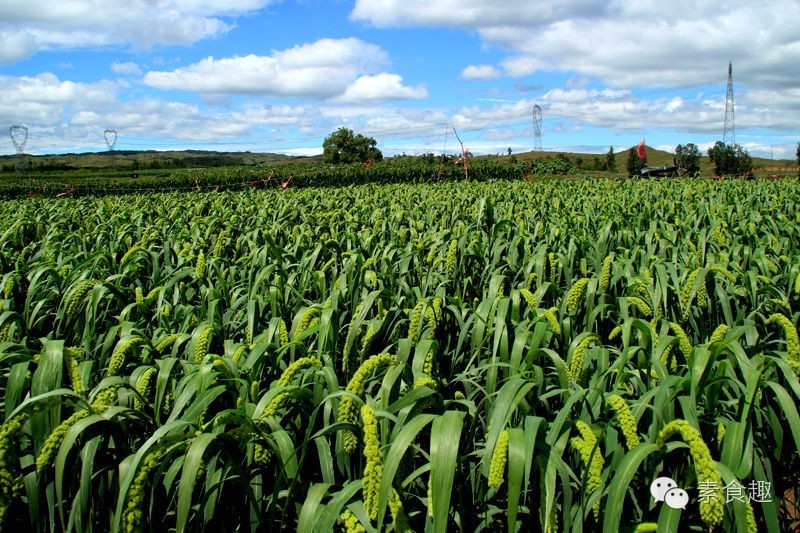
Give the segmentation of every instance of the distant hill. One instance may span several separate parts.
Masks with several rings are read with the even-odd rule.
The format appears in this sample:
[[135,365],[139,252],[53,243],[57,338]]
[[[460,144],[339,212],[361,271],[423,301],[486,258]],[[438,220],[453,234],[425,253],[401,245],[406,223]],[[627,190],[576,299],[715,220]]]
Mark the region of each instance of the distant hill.
[[[607,154],[585,153],[539,152],[526,152],[513,155],[522,160],[554,157],[561,155],[566,156],[577,167],[582,166],[577,164],[580,159],[585,166],[596,158],[604,162]],[[760,174],[766,174],[788,172],[797,173],[797,162],[788,159],[776,160],[752,157],[754,171]],[[659,167],[673,164],[674,154],[646,146],[647,157],[646,162],[649,167]],[[636,145],[622,151],[615,152],[615,162],[619,173],[625,173],[629,149],[636,149]],[[700,164],[700,174],[704,176],[710,176],[714,174],[714,164],[705,153],[701,153]]]
[[[108,169],[113,168],[142,169],[182,168],[203,167],[272,165],[289,164],[301,162],[312,162],[321,160],[321,156],[303,157],[269,153],[204,151],[200,150],[170,151],[162,151],[148,150],[144,151],[122,150],[111,151],[44,155],[24,155],[27,167],[31,169],[51,170]],[[0,156],[0,168],[4,171],[13,171],[17,155]]]
[[[154,151],[117,150],[113,151],[42,155],[24,155],[27,169],[41,172],[82,170],[89,171],[107,170],[130,171],[185,168],[202,168],[232,166],[271,166],[289,164],[322,162],[322,155],[308,156],[292,156],[272,153],[204,151],[200,150],[168,151]],[[558,156],[568,158],[578,172],[584,171],[592,172],[598,162],[605,162],[606,153],[524,152],[507,155],[487,155],[478,157],[493,158],[513,158],[524,161]],[[760,174],[797,172],[796,162],[792,160],[773,160],[753,157],[754,170]],[[647,165],[653,167],[673,165],[673,154],[647,146]],[[0,156],[0,172],[7,174],[15,172],[16,155]],[[628,149],[615,153],[617,173],[625,173],[628,154]],[[701,155],[701,175],[713,176],[714,166],[707,156]]]

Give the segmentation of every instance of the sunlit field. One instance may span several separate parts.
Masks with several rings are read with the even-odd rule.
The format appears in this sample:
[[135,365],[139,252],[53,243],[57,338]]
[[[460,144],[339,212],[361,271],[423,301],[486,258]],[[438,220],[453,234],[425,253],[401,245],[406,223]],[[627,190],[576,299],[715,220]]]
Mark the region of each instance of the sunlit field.
[[1,201],[0,426],[0,529],[8,531],[435,531],[786,531],[799,524],[795,500],[800,482],[800,347],[797,330],[800,304],[800,181],[781,180],[505,181],[370,185],[333,188],[254,187],[237,192],[178,192],[138,195]]

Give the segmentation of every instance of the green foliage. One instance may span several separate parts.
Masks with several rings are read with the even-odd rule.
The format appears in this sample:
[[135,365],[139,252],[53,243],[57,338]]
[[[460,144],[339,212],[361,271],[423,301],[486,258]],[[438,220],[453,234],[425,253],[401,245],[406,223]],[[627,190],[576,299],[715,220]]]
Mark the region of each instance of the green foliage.
[[680,144],[676,146],[675,155],[672,162],[683,170],[683,175],[690,177],[696,177],[700,170],[700,152],[698,147],[693,143],[687,143],[685,146]]
[[800,142],[798,142],[796,152],[796,160],[798,167],[798,177],[800,177]]
[[629,177],[637,177],[641,175],[641,171],[646,164],[646,160],[641,160],[638,155],[635,146],[629,149],[627,161],[626,165],[626,169]]
[[610,146],[608,151],[606,155],[605,168],[606,171],[616,172],[616,157],[612,146]]
[[323,142],[323,161],[330,164],[351,163],[357,163],[369,161],[380,161],[383,157],[381,151],[376,147],[377,142],[374,138],[366,137],[361,134],[356,134],[351,130],[340,126],[340,128],[326,137]]
[[[273,187],[230,191],[1,201],[0,248],[0,529],[11,531],[270,531],[504,531],[593,531],[674,530],[791,531],[798,525],[784,496],[800,491],[800,342],[797,335],[800,301],[800,182],[685,179],[646,181],[519,179],[535,163],[563,169],[561,157],[511,165],[478,157],[470,166],[504,179],[464,182],[452,159],[419,166],[400,159],[370,169],[341,166],[360,185],[289,190]],[[770,481],[770,502],[701,504],[695,499],[700,483],[728,484]],[[651,500],[650,481],[669,475],[693,497],[684,511]]]
[[715,173],[720,176],[727,175],[743,175],[752,171],[752,160],[748,152],[740,145],[725,145],[721,141],[717,141],[714,146],[708,149],[708,155],[715,166]]

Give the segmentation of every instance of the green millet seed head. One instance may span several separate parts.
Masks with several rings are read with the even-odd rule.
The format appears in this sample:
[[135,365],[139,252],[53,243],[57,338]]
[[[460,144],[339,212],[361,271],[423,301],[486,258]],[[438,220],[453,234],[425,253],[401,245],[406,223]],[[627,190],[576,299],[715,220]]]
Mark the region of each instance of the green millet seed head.
[[426,304],[426,299],[419,300],[411,312],[409,324],[408,337],[414,345],[419,339],[419,328],[422,317],[422,314]]
[[396,490],[392,489],[392,495],[391,495],[388,503],[393,522],[394,530],[398,533],[410,533],[411,531],[409,526],[407,517],[403,508],[402,502],[399,495]]
[[362,491],[364,506],[370,519],[374,521],[377,517],[378,503],[383,465],[383,458],[380,449],[380,442],[378,432],[378,422],[373,408],[366,404],[361,407],[361,417],[363,428],[364,455],[366,460],[362,482]]
[[613,261],[613,256],[609,254],[604,260],[601,268],[599,286],[599,292],[603,293],[607,292],[610,284],[611,270],[612,265]]
[[304,332],[312,327],[319,322],[319,318],[321,314],[321,309],[318,307],[309,307],[302,315],[299,321],[295,332],[294,337],[297,338]]
[[283,347],[289,343],[289,338],[287,326],[285,321],[281,318],[279,322],[279,336],[280,346]]
[[552,307],[545,311],[544,316],[548,322],[553,332],[557,335],[561,335],[562,332],[560,323],[557,316],[558,308],[556,307]]
[[[683,316],[685,320],[689,316],[692,291],[697,275],[700,273],[701,269],[697,268],[690,273],[684,283],[680,296],[681,307],[683,308]],[[698,288],[697,295],[699,301],[701,290]]]
[[357,517],[349,508],[345,508],[339,516],[339,523],[344,526],[345,533],[366,533],[366,530]]
[[536,299],[533,293],[529,289],[525,288],[520,291],[520,295],[525,301],[528,306],[532,308],[536,308]]
[[208,352],[214,332],[214,326],[208,324],[200,334],[194,347],[194,362],[199,363],[204,359]]
[[590,344],[598,342],[600,338],[595,334],[590,334],[585,337],[575,348],[569,361],[568,373],[572,381],[580,381],[584,368],[584,360]]
[[438,249],[438,243],[435,243],[430,247],[429,252],[426,258],[426,262],[428,265],[432,265],[436,257],[436,256]]
[[278,413],[290,400],[294,398],[297,389],[289,389],[281,392],[271,399],[265,408],[260,419],[265,420],[271,418],[277,418]]
[[200,251],[197,256],[195,267],[195,274],[198,279],[204,278],[205,274],[206,264],[204,252]]
[[[145,399],[149,398],[150,393],[152,390],[152,383],[157,375],[158,369],[155,367],[148,367],[140,376],[136,384],[136,391]],[[134,408],[140,411],[144,409],[144,403],[137,397],[134,398]]]
[[586,288],[589,281],[589,278],[584,277],[575,282],[567,294],[566,309],[568,313],[574,313],[582,301],[586,292]]
[[367,356],[371,347],[374,338],[376,333],[374,325],[370,322],[362,339],[360,354],[361,359]]
[[698,482],[707,483],[709,487],[715,487],[715,497],[705,499],[700,502],[700,516],[704,523],[711,528],[719,526],[724,518],[724,498],[722,494],[722,480],[710,452],[699,431],[690,425],[686,420],[676,419],[665,426],[658,435],[657,446],[663,446],[666,440],[677,433],[688,446],[695,466]]
[[304,357],[298,359],[289,365],[284,371],[278,381],[277,385],[284,387],[290,384],[294,380],[295,376],[303,370],[312,367],[319,368],[322,366],[320,360],[314,357]]
[[366,381],[376,368],[383,365],[394,365],[400,363],[397,358],[387,353],[374,355],[362,363],[353,376],[347,386],[346,391],[359,395],[363,394]]
[[636,422],[630,409],[626,401],[619,395],[613,394],[607,397],[607,402],[610,408],[614,410],[616,419],[621,429],[626,440],[626,445],[629,450],[640,444]]
[[715,342],[723,340],[727,334],[730,328],[725,324],[720,324],[712,333],[708,341],[707,346],[709,346]]
[[113,352],[108,364],[107,373],[108,376],[114,376],[118,374],[124,363],[126,357],[133,348],[143,343],[144,339],[138,336],[131,336],[124,340],[118,342]]
[[674,335],[678,338],[680,350],[688,363],[690,361],[693,349],[692,343],[683,329],[678,323],[670,322],[670,328]]
[[36,459],[36,467],[37,471],[41,471],[50,464],[55,457],[69,429],[80,420],[90,415],[91,411],[87,409],[82,409],[74,413],[55,428],[46,439],[40,450],[39,454]]
[[[588,470],[586,473],[587,483],[587,488],[591,493],[602,485],[602,474],[604,466],[604,460],[598,445],[596,449],[597,439],[590,427],[583,420],[578,420],[576,426],[581,436],[570,439],[570,443],[575,450],[578,451],[585,466]],[[599,501],[593,507],[593,511],[596,518],[599,517],[600,508]]]
[[432,389],[436,389],[436,382],[431,376],[427,374],[423,374],[423,375],[416,379],[411,389],[415,389],[423,386],[427,386]]
[[800,341],[797,330],[791,319],[780,313],[777,313],[770,316],[767,322],[769,324],[775,323],[781,326],[786,340],[786,346],[787,360],[795,363],[800,362]]
[[236,348],[232,355],[232,361],[236,364],[238,364],[240,359],[244,355],[248,348],[248,344],[242,344]]
[[639,297],[633,296],[629,296],[624,298],[630,306],[634,306],[643,315],[648,317],[653,315],[653,311],[649,304]]
[[445,263],[445,272],[448,276],[452,276],[455,272],[457,267],[458,251],[458,239],[452,239],[450,243],[446,254]]
[[155,347],[156,351],[159,353],[164,353],[168,348],[172,346],[175,342],[182,335],[179,333],[172,333],[162,338]]
[[72,320],[77,314],[79,308],[86,300],[89,294],[97,283],[100,283],[94,279],[85,279],[78,282],[72,286],[65,296],[67,300],[65,316],[68,320]]
[[488,480],[488,487],[494,489],[498,488],[503,482],[508,453],[508,445],[509,437],[508,430],[503,430],[500,434],[498,438],[492,455]]

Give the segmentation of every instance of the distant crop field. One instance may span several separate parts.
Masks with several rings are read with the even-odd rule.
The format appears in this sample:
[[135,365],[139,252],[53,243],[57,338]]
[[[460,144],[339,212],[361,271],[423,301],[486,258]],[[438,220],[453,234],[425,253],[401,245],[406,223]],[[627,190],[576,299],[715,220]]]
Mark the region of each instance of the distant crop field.
[[800,296],[800,181],[715,181],[678,179],[651,181],[453,181],[436,184],[370,184],[337,188],[249,188],[233,191],[22,199],[0,202],[0,392],[0,528],[7,530],[148,531],[553,531],[790,530],[799,524],[795,499],[800,485],[800,344],[797,331]]

